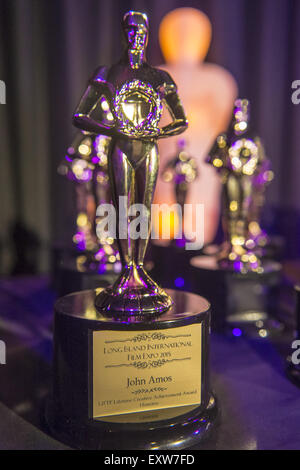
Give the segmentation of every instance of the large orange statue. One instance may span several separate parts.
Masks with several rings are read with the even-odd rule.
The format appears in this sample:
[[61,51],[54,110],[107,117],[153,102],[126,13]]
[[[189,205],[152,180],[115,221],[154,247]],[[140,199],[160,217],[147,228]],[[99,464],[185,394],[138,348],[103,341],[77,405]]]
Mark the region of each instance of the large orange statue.
[[[188,117],[189,127],[185,134],[189,152],[196,160],[199,171],[199,176],[190,186],[186,203],[204,203],[205,222],[204,233],[205,242],[209,242],[214,238],[219,219],[220,201],[220,182],[214,171],[205,163],[205,159],[218,134],[227,129],[231,117],[234,101],[237,96],[237,85],[230,73],[220,66],[203,62],[210,44],[212,31],[211,23],[205,14],[195,8],[179,8],[168,13],[161,22],[159,33],[160,45],[167,64],[160,66],[174,77],[179,89],[181,98]],[[170,184],[164,181],[160,174],[155,195],[155,203],[175,204],[174,189]],[[177,138],[173,137],[167,140],[161,140],[159,145],[161,162],[160,171],[164,168],[171,156],[175,154],[177,145]],[[162,118],[162,123],[169,121],[169,117],[166,112]]]

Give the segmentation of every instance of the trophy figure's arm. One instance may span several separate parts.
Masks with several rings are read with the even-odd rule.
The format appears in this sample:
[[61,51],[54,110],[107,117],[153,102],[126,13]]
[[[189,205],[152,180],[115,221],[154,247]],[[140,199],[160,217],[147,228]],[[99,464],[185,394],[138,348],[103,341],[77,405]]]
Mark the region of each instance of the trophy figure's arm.
[[188,125],[188,123],[183,107],[176,91],[168,93],[164,96],[164,100],[168,109],[173,120],[170,124],[167,125],[162,128],[159,137],[167,137],[176,135],[184,132]]
[[113,136],[115,132],[114,127],[114,121],[110,124],[100,122],[93,117],[93,112],[98,105],[101,97],[104,95],[112,110],[111,103],[111,99],[109,87],[105,81],[101,83],[91,83],[83,95],[73,117],[73,124],[80,129],[89,132],[99,135],[100,134],[109,136]]

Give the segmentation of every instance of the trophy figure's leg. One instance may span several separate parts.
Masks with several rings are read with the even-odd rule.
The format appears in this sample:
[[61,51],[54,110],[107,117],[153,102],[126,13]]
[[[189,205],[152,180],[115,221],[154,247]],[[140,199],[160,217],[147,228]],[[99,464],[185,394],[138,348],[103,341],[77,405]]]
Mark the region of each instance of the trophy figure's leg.
[[127,226],[128,228],[129,217],[128,213],[131,202],[132,204],[134,176],[134,170],[129,160],[124,152],[117,146],[115,146],[114,150],[109,160],[109,171],[111,175],[112,194],[112,198],[116,213],[117,220],[116,221],[116,236],[123,268],[130,264],[130,255],[131,247],[127,228],[127,238],[122,235],[119,223],[120,215],[119,197],[127,197],[127,203],[123,209],[123,216],[125,216]]
[[146,157],[139,162],[135,170],[136,188],[136,203],[143,204],[145,212],[146,220],[148,227],[147,238],[138,238],[133,241],[135,246],[134,253],[134,264],[136,265],[139,278],[142,282],[146,291],[149,295],[142,298],[142,303],[141,307],[142,311],[151,307],[151,304],[154,305],[154,312],[167,310],[171,306],[172,302],[171,298],[160,288],[144,269],[144,259],[150,235],[151,227],[151,207],[157,178],[159,162],[159,157],[156,143],[147,149]]
[[134,258],[136,265],[143,266],[146,251],[150,235],[151,225],[151,206],[157,178],[159,162],[159,158],[156,145],[153,145],[151,149],[147,154],[146,158],[138,165],[135,172],[136,178],[136,203],[143,204],[146,212],[148,227],[148,234],[147,238],[139,238],[135,241],[136,246]]
[[159,159],[156,144],[149,142],[140,142],[130,142],[120,146],[116,145],[109,160],[110,169],[113,183],[112,192],[118,221],[120,216],[119,200],[120,196],[127,197],[127,206],[122,209],[125,211],[127,227],[129,227],[129,218],[128,213],[131,203],[142,203],[147,214],[148,229],[146,238],[131,239],[127,228],[127,238],[122,238],[119,224],[117,222],[117,237],[123,269],[121,274],[112,287],[101,292],[96,299],[96,305],[99,311],[106,311],[139,314],[155,314],[166,310],[172,305],[172,300],[151,278],[145,271],[143,266],[145,253],[150,235],[151,207],[157,176]]

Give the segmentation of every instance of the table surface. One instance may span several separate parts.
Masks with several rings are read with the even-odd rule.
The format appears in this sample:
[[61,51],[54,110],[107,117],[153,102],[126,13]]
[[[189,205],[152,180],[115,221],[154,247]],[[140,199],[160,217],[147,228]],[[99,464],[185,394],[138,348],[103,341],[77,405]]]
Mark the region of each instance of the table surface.
[[[218,398],[221,411],[220,423],[214,437],[205,444],[205,448],[214,449],[300,449],[300,390],[285,377],[285,356],[292,338],[291,334],[286,334],[279,343],[273,343],[268,340],[250,340],[243,337],[235,338],[213,333],[211,340],[211,367],[213,388]],[[55,296],[49,287],[49,281],[46,277],[4,280],[0,281],[0,339],[5,340],[7,351],[6,365],[0,365],[1,382],[0,393],[0,449],[64,449],[67,447],[50,437],[43,426],[43,408],[51,380],[52,330],[52,312]]]

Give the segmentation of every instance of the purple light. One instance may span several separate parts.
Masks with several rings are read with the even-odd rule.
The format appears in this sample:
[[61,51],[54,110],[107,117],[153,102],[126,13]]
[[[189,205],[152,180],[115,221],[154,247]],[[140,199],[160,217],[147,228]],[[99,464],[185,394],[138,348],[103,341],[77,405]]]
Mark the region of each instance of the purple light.
[[238,328],[234,328],[232,331],[232,334],[237,337],[240,337],[242,335],[242,331]]
[[98,272],[99,274],[103,274],[106,273],[106,264],[104,263],[100,263],[98,267]]
[[175,279],[174,283],[176,287],[180,288],[184,286],[185,282],[183,278],[179,277]]
[[233,263],[233,267],[236,272],[241,272],[243,267],[243,263],[240,261],[236,261]]
[[185,241],[184,237],[183,239],[177,239],[175,240],[176,246],[180,247],[181,248],[185,246],[186,239]]
[[74,238],[73,239],[76,244],[78,250],[80,251],[84,251],[86,248],[86,243],[85,236],[83,232],[77,232],[74,236]]

